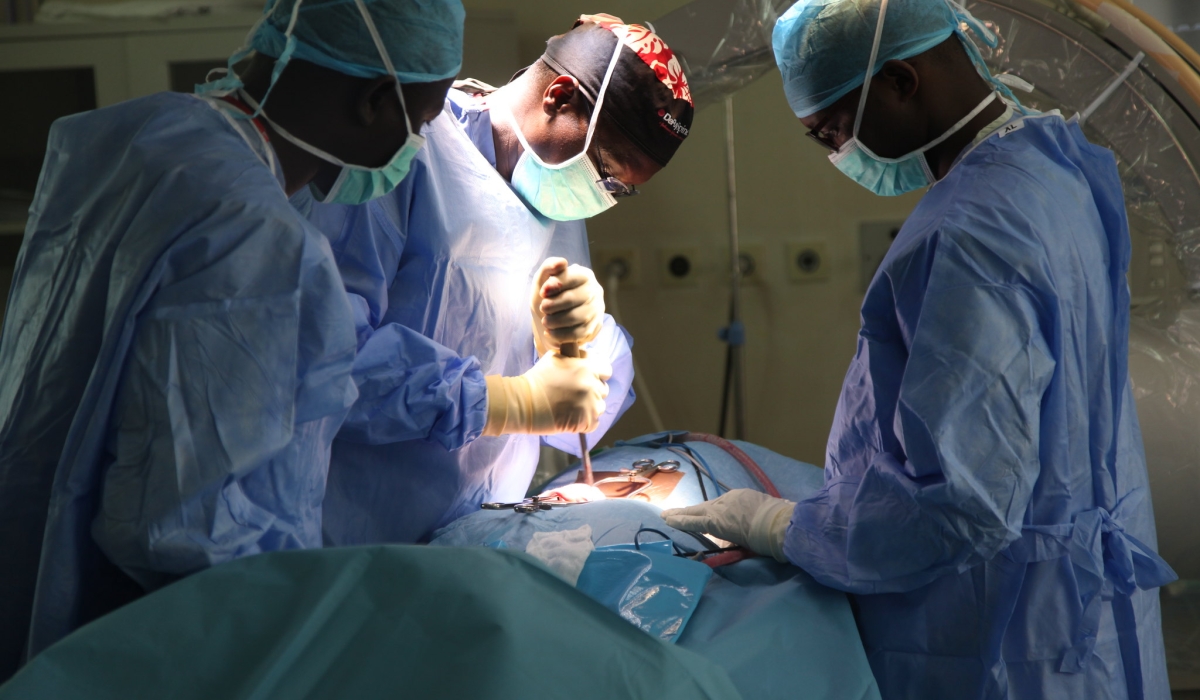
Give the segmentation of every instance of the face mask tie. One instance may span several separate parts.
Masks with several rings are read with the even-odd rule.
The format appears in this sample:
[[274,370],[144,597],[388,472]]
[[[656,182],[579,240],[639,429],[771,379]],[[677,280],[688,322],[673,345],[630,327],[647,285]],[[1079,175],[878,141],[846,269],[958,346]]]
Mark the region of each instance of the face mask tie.
[[936,180],[925,157],[925,153],[943,143],[964,128],[1000,96],[994,90],[970,112],[940,136],[917,150],[898,158],[885,158],[878,156],[859,140],[859,134],[884,30],[888,0],[881,0],[880,10],[865,79],[856,114],[852,137],[837,152],[830,155],[830,160],[838,170],[879,196],[896,196],[931,186]]
[[601,178],[595,166],[587,155],[599,118],[610,81],[619,58],[622,44],[618,37],[588,127],[582,152],[558,164],[546,164],[529,145],[515,117],[506,105],[499,105],[503,116],[508,119],[523,150],[511,178],[512,187],[525,203],[547,218],[560,221],[569,221],[590,218],[616,205],[616,199],[600,184]]

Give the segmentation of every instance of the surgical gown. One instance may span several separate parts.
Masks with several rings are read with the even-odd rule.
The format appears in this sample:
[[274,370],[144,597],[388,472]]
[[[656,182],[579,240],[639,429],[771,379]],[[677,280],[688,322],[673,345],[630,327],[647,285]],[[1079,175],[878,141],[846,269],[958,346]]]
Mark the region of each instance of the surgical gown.
[[321,507],[331,439],[357,393],[350,374],[356,347],[351,311],[326,240],[289,206],[271,149],[250,123],[231,119],[232,104],[166,92],[60,120],[54,125],[14,278],[0,345],[0,577],[0,680],[13,673],[26,647],[34,655],[81,624],[172,579],[230,559],[265,551],[320,546]]
[[828,446],[825,488],[797,505],[784,543],[787,557],[827,585],[854,593],[859,630],[884,698],[1090,698],[1169,698],[1157,588],[1175,577],[1158,555],[1145,460],[1127,372],[1129,232],[1113,154],[1088,143],[1078,127],[1051,113],[1011,121],[968,153],[922,200],[895,240],[866,294],[856,355],[845,380]]
[[[495,169],[490,113],[477,98],[452,89],[445,111],[426,128],[427,141],[406,180],[390,196],[361,207],[314,204],[306,192],[292,199],[329,238],[356,312],[360,346],[354,372],[361,393],[334,445],[324,524],[327,544],[355,544],[426,541],[433,531],[491,501],[511,501],[524,496],[538,463],[541,440],[535,436],[479,437],[486,420],[485,374],[520,375],[536,362],[529,297],[534,273],[547,256],[563,256],[573,263],[590,264],[583,221],[557,222],[538,217],[525,206]],[[633,401],[631,339],[607,316],[599,337],[588,346],[589,352],[613,363],[607,409],[588,444],[594,444]],[[580,449],[575,434],[549,437],[545,442],[574,454]]]

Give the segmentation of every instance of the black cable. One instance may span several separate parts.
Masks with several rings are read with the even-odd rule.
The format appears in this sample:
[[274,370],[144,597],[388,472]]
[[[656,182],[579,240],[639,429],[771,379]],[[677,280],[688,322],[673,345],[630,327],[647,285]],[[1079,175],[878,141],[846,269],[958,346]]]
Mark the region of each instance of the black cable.
[[696,553],[693,551],[689,551],[684,549],[674,542],[674,541],[668,534],[656,529],[642,527],[635,533],[634,544],[636,550],[640,551],[640,535],[644,532],[648,532],[656,534],[662,537],[667,541],[671,543],[673,549],[677,556],[689,556]]
[[[717,434],[722,437],[727,437],[726,431],[729,409],[729,404],[732,392],[733,364],[734,360],[733,355],[733,345],[726,340],[726,357],[719,422]],[[733,321],[732,310],[732,301],[731,299],[730,318],[730,325]]]
[[691,454],[678,448],[670,447],[666,447],[669,451],[686,457],[691,463],[698,480],[703,500],[707,502],[709,500],[703,478],[703,470]]

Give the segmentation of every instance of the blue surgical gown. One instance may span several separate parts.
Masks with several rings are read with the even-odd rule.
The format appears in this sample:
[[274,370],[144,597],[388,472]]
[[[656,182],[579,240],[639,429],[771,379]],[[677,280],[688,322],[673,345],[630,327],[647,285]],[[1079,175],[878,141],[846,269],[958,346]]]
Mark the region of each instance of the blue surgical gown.
[[289,206],[270,147],[249,123],[231,120],[226,102],[166,92],[60,120],[54,125],[14,278],[0,345],[0,577],[0,680],[13,673],[25,649],[33,655],[84,622],[176,577],[248,554],[320,546],[321,508],[331,440],[357,393],[350,374],[356,347],[350,307],[326,240]]
[[[529,300],[534,272],[548,256],[561,256],[584,266],[590,261],[584,221],[554,222],[533,214],[496,171],[490,113],[480,100],[453,89],[444,112],[425,128],[426,144],[414,161],[410,175],[390,196],[359,207],[317,204],[303,191],[292,200],[330,239],[356,314],[360,346],[354,374],[361,393],[334,445],[323,523],[327,544],[353,544],[426,541],[437,528],[479,508],[482,502],[519,500],[527,490],[538,461],[541,438],[524,435],[479,437],[486,421],[486,374],[519,375],[531,368],[536,360]],[[607,316],[599,336],[587,350],[613,363],[606,413],[588,443],[594,445],[633,402],[631,338]],[[576,435],[557,435],[544,442],[576,454],[580,445]]]
[[845,380],[828,445],[825,488],[797,504],[785,541],[785,554],[823,583],[853,593],[860,632],[884,698],[1169,699],[1157,588],[1175,577],[1155,552],[1156,537],[1141,438],[1127,371],[1129,233],[1118,172],[1112,153],[1089,144],[1077,126],[1049,113],[1011,122],[972,150],[926,195],[902,229],[866,294],[856,355]]

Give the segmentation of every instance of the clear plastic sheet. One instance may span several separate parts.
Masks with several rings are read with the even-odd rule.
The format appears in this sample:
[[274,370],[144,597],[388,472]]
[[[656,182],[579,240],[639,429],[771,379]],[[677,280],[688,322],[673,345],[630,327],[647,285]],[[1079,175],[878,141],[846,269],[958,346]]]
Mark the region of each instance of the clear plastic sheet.
[[[1115,152],[1121,172],[1134,242],[1130,281],[1133,297],[1133,317],[1130,342],[1130,369],[1143,431],[1158,526],[1160,552],[1184,578],[1200,578],[1200,529],[1194,526],[1193,505],[1200,500],[1200,182],[1194,161],[1200,154],[1200,130],[1174,77],[1150,56],[1083,124],[1088,139]],[[1085,111],[1128,65],[1139,48],[1097,15],[1068,0],[978,0],[967,5],[976,16],[988,22],[1002,40],[997,50],[984,53],[995,72],[1013,72],[1036,86],[1035,93],[1020,96],[1027,105],[1041,110],[1058,109],[1068,116]]]
[[687,75],[696,110],[719,101],[745,87],[776,67],[771,47],[771,35],[776,19],[796,0],[695,0],[653,22],[654,29],[672,48]]

